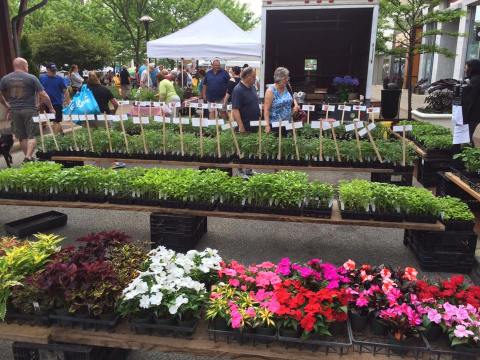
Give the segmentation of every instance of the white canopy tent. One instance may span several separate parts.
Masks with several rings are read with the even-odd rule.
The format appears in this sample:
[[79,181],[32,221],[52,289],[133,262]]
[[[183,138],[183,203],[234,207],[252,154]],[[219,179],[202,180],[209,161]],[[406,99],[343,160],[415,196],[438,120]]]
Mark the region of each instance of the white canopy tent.
[[184,28],[176,32],[159,39],[147,42],[147,56],[153,58],[166,58],[177,59],[186,58],[205,59],[220,58],[226,60],[259,60],[261,57],[261,42],[257,41],[254,37],[245,32],[218,9],[214,9],[208,14]]

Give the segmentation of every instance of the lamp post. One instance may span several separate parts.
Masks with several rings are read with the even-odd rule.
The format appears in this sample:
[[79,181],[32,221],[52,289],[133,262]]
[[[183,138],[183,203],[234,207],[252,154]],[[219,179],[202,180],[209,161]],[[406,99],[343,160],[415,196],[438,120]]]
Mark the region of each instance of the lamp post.
[[154,21],[154,19],[147,15],[143,15],[139,20],[144,25],[146,34],[146,42],[150,41],[149,40],[149,24]]

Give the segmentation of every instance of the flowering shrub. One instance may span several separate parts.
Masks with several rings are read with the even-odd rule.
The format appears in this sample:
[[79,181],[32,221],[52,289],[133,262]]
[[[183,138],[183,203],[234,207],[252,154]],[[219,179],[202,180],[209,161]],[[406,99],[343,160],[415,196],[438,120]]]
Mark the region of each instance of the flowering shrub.
[[360,85],[358,78],[352,77],[347,75],[343,77],[336,76],[338,77],[335,77],[332,84],[337,88],[337,91],[340,97],[339,101],[344,102],[348,101],[349,97],[349,93],[353,91],[353,90]]
[[186,254],[177,253],[164,247],[159,247],[150,252],[145,265],[145,271],[141,271],[138,275],[123,291],[118,310],[122,316],[144,316],[153,315],[159,319],[173,317],[180,319],[189,319],[200,316],[200,310],[206,298],[206,291],[205,284],[201,282],[213,271],[219,270],[221,259],[215,250],[208,249],[202,252],[190,251]]

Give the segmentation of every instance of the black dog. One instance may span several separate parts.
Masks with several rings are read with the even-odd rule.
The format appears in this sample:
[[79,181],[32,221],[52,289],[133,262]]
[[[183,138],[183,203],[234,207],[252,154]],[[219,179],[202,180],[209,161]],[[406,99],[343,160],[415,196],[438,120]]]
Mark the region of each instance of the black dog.
[[9,167],[10,168],[12,163],[13,163],[12,157],[10,153],[11,149],[13,145],[13,135],[3,134],[0,137],[0,154],[2,154],[6,162],[8,168]]

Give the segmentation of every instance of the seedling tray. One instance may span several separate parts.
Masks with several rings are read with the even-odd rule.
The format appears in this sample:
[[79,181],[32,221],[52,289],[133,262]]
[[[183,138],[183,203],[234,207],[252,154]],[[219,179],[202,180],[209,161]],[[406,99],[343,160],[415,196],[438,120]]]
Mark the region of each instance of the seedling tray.
[[60,315],[52,314],[48,317],[50,317],[51,321],[59,326],[69,328],[80,327],[84,330],[88,330],[114,332],[114,329],[117,325],[120,319],[120,316],[115,316],[112,320],[107,320],[88,318],[77,317],[65,315]]
[[219,211],[232,212],[242,212],[244,211],[244,207],[243,205],[228,203],[221,203],[221,201],[218,205],[218,209]]
[[377,355],[412,357],[416,359],[421,359],[424,353],[429,352],[427,340],[421,335],[420,338],[416,339],[411,343],[414,345],[401,345],[390,343],[388,336],[384,336],[374,335],[370,328],[368,327],[360,332],[352,332],[352,339],[354,351],[361,354],[364,353],[370,354],[373,356]]
[[4,225],[5,230],[7,234],[18,237],[24,237],[40,232],[60,227],[66,225],[68,219],[68,215],[55,211],[49,211],[43,213],[8,223]]
[[215,342],[220,341],[227,342],[225,343],[237,342],[242,345],[246,345],[247,344],[252,345],[263,344],[267,346],[274,342],[278,339],[277,332],[273,335],[268,335],[256,334],[251,328],[247,331],[233,330],[235,329],[223,330],[216,329],[209,325],[208,329],[209,339]]
[[192,339],[195,331],[200,320],[196,319],[192,326],[181,326],[176,324],[168,325],[159,324],[153,323],[138,323],[130,321],[129,326],[132,332],[139,334],[154,336],[159,336],[180,337],[186,339]]
[[26,324],[30,325],[45,326],[49,326],[51,323],[51,321],[48,314],[42,315],[30,314],[26,314],[16,313],[9,310],[6,315],[6,323],[17,323],[21,325]]
[[303,216],[307,217],[322,218],[328,219],[331,218],[331,214],[332,210],[331,208],[322,208],[308,207],[304,207],[303,210]]
[[429,359],[432,360],[461,360],[459,359],[472,360],[480,358],[480,348],[476,349],[472,349],[472,352],[468,352],[460,351],[454,349],[450,346],[448,337],[444,334],[437,340],[435,341],[429,341],[426,339],[428,346],[430,354]]

